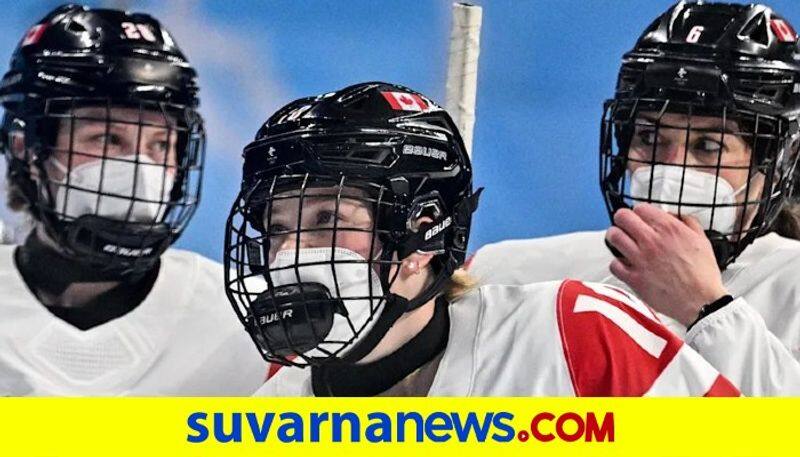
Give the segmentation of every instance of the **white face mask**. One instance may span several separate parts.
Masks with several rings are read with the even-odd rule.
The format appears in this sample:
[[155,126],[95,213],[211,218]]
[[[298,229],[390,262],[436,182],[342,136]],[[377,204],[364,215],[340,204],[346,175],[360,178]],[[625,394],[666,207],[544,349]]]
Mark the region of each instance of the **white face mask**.
[[[275,259],[270,265],[270,269],[299,265],[297,269],[291,268],[270,272],[274,286],[302,283],[319,283],[327,288],[332,298],[341,298],[349,316],[346,317],[337,312],[334,316],[330,333],[323,339],[337,343],[322,343],[319,347],[331,352],[339,350],[346,342],[353,341],[337,355],[343,356],[368,334],[384,308],[380,299],[384,294],[379,277],[362,256],[352,251],[342,248],[311,248],[307,249],[281,251],[277,253]],[[310,357],[326,357],[326,353],[317,349],[312,349],[304,354]],[[303,264],[330,261],[333,253],[335,262],[332,269],[331,264],[309,265]],[[337,261],[354,261],[360,263],[341,263]],[[354,332],[362,329],[356,338]],[[296,264],[295,260],[296,251],[299,256]],[[352,326],[348,323],[348,317]]]
[[[745,189],[747,184],[736,190],[722,177],[688,168],[678,165],[657,165],[653,167],[641,167],[631,174],[630,195],[640,201],[653,202],[653,204],[672,214],[690,215],[696,218],[704,229],[717,231],[725,235],[732,233],[735,226],[737,214],[737,206],[719,206],[735,204],[737,195]],[[691,205],[713,205],[713,226],[711,221],[712,207],[690,206]],[[652,168],[652,192],[650,192],[651,170]],[[684,191],[680,191],[682,182]]]
[[[139,155],[139,164],[135,163],[136,155],[130,155],[106,160],[96,160],[74,167],[68,171],[65,166],[56,160],[51,161],[56,167],[69,176],[70,187],[59,185],[55,197],[55,210],[67,216],[76,218],[83,215],[92,214],[117,220],[141,222],[152,222],[160,220],[166,212],[168,205],[160,202],[168,202],[174,182],[174,174],[165,172],[164,165],[155,163],[151,158],[145,155]],[[147,200],[134,202],[131,208],[132,198]],[[99,195],[100,190],[104,194],[114,194],[118,196]],[[66,177],[59,184],[67,184]]]

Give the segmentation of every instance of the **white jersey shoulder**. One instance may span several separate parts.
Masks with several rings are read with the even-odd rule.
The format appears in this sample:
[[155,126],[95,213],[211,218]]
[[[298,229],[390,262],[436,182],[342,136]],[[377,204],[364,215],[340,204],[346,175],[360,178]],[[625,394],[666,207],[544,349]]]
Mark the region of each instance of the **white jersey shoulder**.
[[170,248],[162,257],[159,274],[150,293],[138,307],[121,317],[84,331],[76,328],[49,313],[27,288],[13,261],[14,246],[1,246],[0,254],[0,312],[4,317],[0,325],[0,395],[249,395],[263,382],[266,366],[231,310],[223,290],[223,266],[194,253]]
[[593,231],[591,232],[579,232],[536,239],[508,240],[483,246],[473,256],[469,265],[469,272],[483,284],[494,284],[517,285],[568,278],[586,281],[600,281],[609,274],[608,265],[614,257],[604,244],[605,231]]
[[[604,286],[573,281],[554,281],[519,286],[486,285],[451,304],[449,308],[451,328],[448,342],[429,392],[429,396],[562,396],[585,395],[694,395],[736,393],[705,361],[657,322],[650,310],[624,292]],[[309,369],[281,368],[259,391],[258,396],[297,396],[312,395]],[[626,364],[634,358],[643,365],[634,369]]]
[[449,341],[430,391],[431,396],[572,396],[573,392],[568,368],[562,355],[563,351],[556,316],[556,300],[560,282],[545,282],[515,287],[491,285],[482,287],[450,305],[451,328]]

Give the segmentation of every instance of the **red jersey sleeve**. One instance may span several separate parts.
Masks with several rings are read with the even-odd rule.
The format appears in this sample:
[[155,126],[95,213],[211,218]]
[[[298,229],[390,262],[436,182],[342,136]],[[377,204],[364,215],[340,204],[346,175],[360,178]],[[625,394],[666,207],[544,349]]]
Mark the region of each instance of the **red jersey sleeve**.
[[625,291],[605,285],[569,280],[562,283],[558,293],[556,311],[564,355],[576,396],[719,396],[739,396],[739,391],[678,337],[660,323],[653,312],[634,297]]

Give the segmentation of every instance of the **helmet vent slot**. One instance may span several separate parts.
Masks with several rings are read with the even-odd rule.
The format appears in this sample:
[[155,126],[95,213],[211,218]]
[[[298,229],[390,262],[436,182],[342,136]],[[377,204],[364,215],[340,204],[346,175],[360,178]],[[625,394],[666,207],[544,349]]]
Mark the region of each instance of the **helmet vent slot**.
[[347,147],[327,146],[322,148],[318,147],[316,149],[318,155],[323,162],[333,163],[340,162],[355,162],[363,164],[378,165],[388,166],[393,160],[394,156],[394,152],[392,148],[383,147],[375,148],[353,147]]
[[736,86],[736,93],[748,97],[758,100],[767,101],[774,103],[782,103],[787,94],[787,89],[793,88],[794,80],[791,74],[784,72],[777,72],[769,74],[754,72],[750,74],[746,72],[740,72],[736,75],[739,83]]
[[66,27],[66,31],[67,30],[75,34],[83,34],[88,33],[88,29],[82,24],[72,19]]
[[352,164],[382,166],[389,167],[397,158],[395,151],[395,145],[393,142],[381,141],[371,142],[362,140],[358,142],[342,140],[329,142],[319,141],[313,143],[313,149],[323,163],[334,164]]
[[764,15],[760,14],[749,21],[744,27],[740,36],[748,38],[752,41],[767,47],[769,43],[769,38],[766,21]]

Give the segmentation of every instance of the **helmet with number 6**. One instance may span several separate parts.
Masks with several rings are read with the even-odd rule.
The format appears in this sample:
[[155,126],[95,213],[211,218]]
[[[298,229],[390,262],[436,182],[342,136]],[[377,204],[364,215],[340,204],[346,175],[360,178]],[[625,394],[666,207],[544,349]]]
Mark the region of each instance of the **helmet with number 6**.
[[652,203],[671,213],[696,217],[713,245],[719,266],[723,268],[735,259],[749,243],[769,229],[792,187],[800,135],[798,116],[800,109],[800,53],[797,35],[789,22],[767,6],[680,2],[658,17],[643,33],[632,50],[624,55],[614,98],[606,102],[603,119],[600,152],[602,190],[611,217],[616,210],[642,202]]

